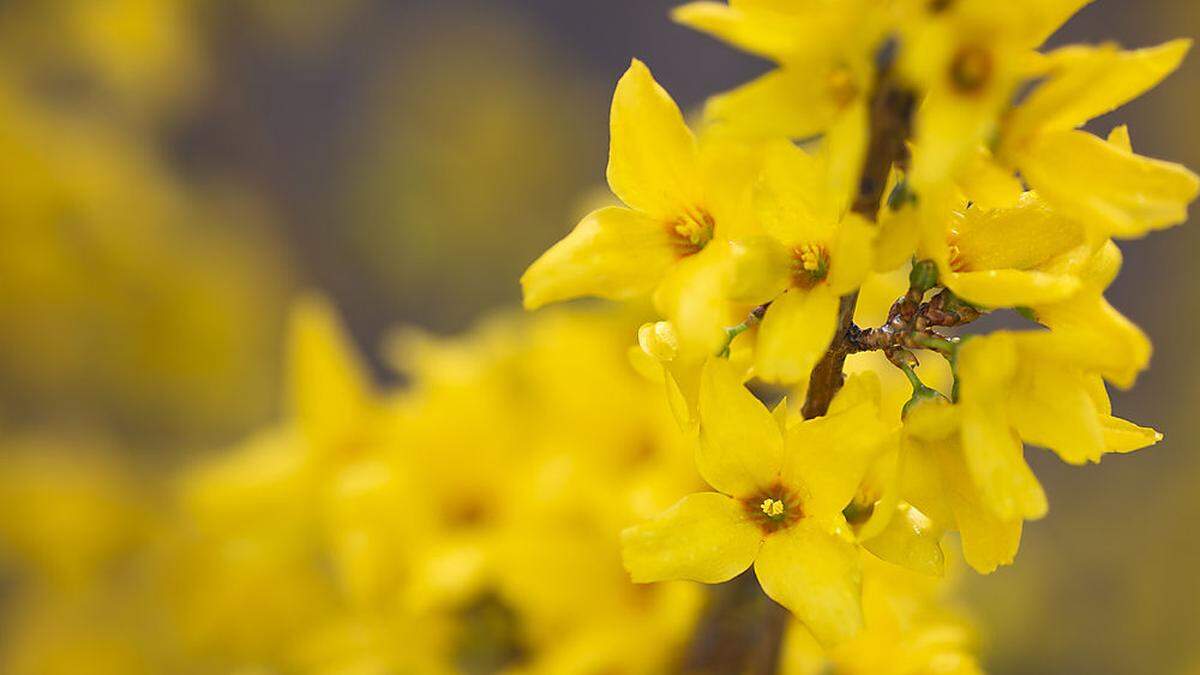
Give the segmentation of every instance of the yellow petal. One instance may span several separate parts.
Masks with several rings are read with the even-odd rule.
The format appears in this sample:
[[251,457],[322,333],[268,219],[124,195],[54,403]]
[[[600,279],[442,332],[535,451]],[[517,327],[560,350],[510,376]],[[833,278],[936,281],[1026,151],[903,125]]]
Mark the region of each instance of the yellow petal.
[[721,2],[702,1],[690,3],[674,8],[671,13],[672,19],[679,23],[709,34],[744,51],[770,59],[779,60],[793,51],[797,41],[798,20],[776,12],[749,11]]
[[792,289],[775,300],[769,309],[759,329],[756,351],[756,372],[761,379],[771,382],[792,383],[807,379],[813,367],[829,347],[836,329],[839,300],[823,283],[808,291]]
[[791,281],[793,258],[789,251],[774,237],[762,236],[729,242],[732,265],[731,283],[728,292],[729,298],[736,302],[758,305],[773,299],[787,288]]
[[1122,453],[1127,453],[1142,449],[1156,444],[1163,439],[1163,435],[1152,428],[1140,426],[1126,420],[1111,416],[1105,416],[1102,420],[1104,441],[1107,452]]
[[1114,146],[1127,152],[1133,152],[1131,136],[1127,125],[1120,125],[1111,130],[1106,140]]
[[1042,517],[1047,509],[1044,492],[1024,459],[1022,444],[1012,428],[1005,407],[1018,365],[1017,346],[1012,334],[996,333],[988,336],[969,339],[959,350],[958,367],[962,413],[962,445],[966,463],[980,491],[982,502],[1001,520]]
[[754,189],[761,173],[763,157],[761,145],[734,138],[709,130],[702,138],[700,144],[700,159],[705,205],[714,222],[714,232],[717,239],[730,239],[760,236],[764,233],[754,212]]
[[821,140],[820,155],[826,167],[823,192],[826,196],[825,212],[830,220],[835,220],[848,210],[858,193],[870,134],[869,129],[870,121],[868,107],[865,101],[857,99],[841,112],[830,125]]
[[1101,425],[1094,405],[1079,375],[1049,362],[1035,361],[1026,366],[1020,376],[1023,383],[1009,400],[1009,410],[1018,432],[1025,442],[1052,449],[1066,462],[1076,464],[1099,461],[1105,449]]
[[1080,287],[1080,280],[1074,276],[1012,269],[1001,269],[974,272],[944,274],[944,284],[965,300],[982,306],[995,308],[1037,305],[1061,301],[1072,296]]
[[755,572],[765,593],[788,609],[825,645],[836,645],[855,637],[863,627],[861,599],[862,574],[856,547],[843,539],[824,530],[808,519],[803,519],[795,525],[768,536],[755,561]]
[[835,233],[835,226],[840,215],[828,206],[826,188],[826,166],[823,160],[785,141],[769,144],[764,151],[763,170],[755,195],[755,210],[766,232],[787,247],[797,247],[803,244],[829,244]]
[[878,414],[882,399],[881,384],[878,373],[871,370],[857,373],[850,374],[831,402],[827,416],[832,416],[847,412],[858,411],[864,407],[873,410]]
[[761,530],[750,518],[744,506],[730,497],[715,493],[697,493],[688,496],[651,521],[628,528],[622,532],[622,550],[624,563],[634,582],[645,583],[669,580],[689,580],[707,583],[719,583],[729,580],[749,568],[759,551],[762,540]]
[[961,463],[961,446],[956,433],[952,438],[943,441],[925,442],[904,435],[899,468],[900,495],[943,529],[956,529],[954,515],[948,494],[950,485],[942,473],[941,461],[942,446],[949,446],[948,452],[959,453]]
[[958,183],[963,192],[974,206],[981,209],[994,209],[1015,206],[1024,192],[1024,186],[1011,170],[1002,167],[994,159],[991,152],[980,146],[958,177]]
[[1081,294],[1062,302],[1034,308],[1038,321],[1050,328],[1062,338],[1063,356],[1097,371],[1119,387],[1126,388],[1132,386],[1138,374],[1147,367],[1152,353],[1152,345],[1146,334],[1098,294]]
[[289,389],[293,413],[309,441],[320,448],[353,441],[371,405],[372,389],[368,372],[330,304],[320,297],[307,297],[295,303],[290,318],[288,364]]
[[1078,251],[1087,244],[1084,226],[1055,212],[1032,193],[1024,193],[1015,204],[1007,208],[985,209],[974,206],[966,210],[954,227],[953,241],[958,250],[959,271],[976,271],[1006,269],[1029,270],[1049,270],[1055,261]]
[[1200,190],[1200,181],[1195,174],[1180,165],[1139,156],[1082,131],[1064,131],[1041,135],[1019,158],[1022,175],[1056,211],[1087,225],[1097,240],[1110,236],[1132,238],[1181,223],[1187,218],[1187,207]]
[[611,190],[629,206],[666,222],[693,212],[702,202],[697,143],[674,100],[653,78],[649,70],[642,62],[635,60],[618,83],[612,106],[610,126],[611,140],[607,176]]
[[1008,130],[1010,134],[1019,137],[1036,129],[1044,132],[1074,129],[1129,102],[1155,86],[1178,68],[1191,45],[1191,40],[1177,40],[1151,48],[1129,51],[1119,50],[1112,46],[1072,46],[1057,50],[1049,55],[1053,74],[1016,109]]
[[700,387],[699,406],[701,425],[701,441],[697,451],[697,463],[701,476],[715,489],[733,496],[750,498],[762,493],[777,482],[783,455],[783,438],[770,411],[748,391],[729,362],[720,358],[711,358],[705,367]]
[[1011,564],[1018,550],[1023,522],[1020,517],[1004,519],[996,515],[979,493],[961,454],[951,446],[944,446],[937,451],[937,461],[945,488],[946,497],[955,519],[955,525],[961,536],[964,557],[969,565],[981,574],[989,574],[1001,565]]
[[1154,429],[1140,426],[1126,420],[1112,416],[1112,408],[1107,389],[1099,376],[1092,375],[1084,378],[1085,385],[1102,426],[1106,452],[1123,453],[1132,452],[1155,444],[1162,440],[1163,435]]
[[710,98],[704,109],[704,121],[751,137],[768,138],[781,137],[795,139],[807,138],[823,132],[835,119],[839,111],[835,101],[828,95],[829,74],[816,69],[785,67],[768,73],[729,92]]
[[879,419],[878,380],[874,381],[874,399],[861,382],[863,375],[857,375],[839,394],[847,393],[857,400],[835,410],[832,406],[829,415],[804,421],[791,427],[787,433],[781,480],[786,487],[803,486],[808,495],[804,503],[805,514],[818,519],[829,519],[840,513],[854,497],[869,467],[885,448],[887,429]]
[[873,268],[873,244],[879,228],[863,217],[851,212],[847,214],[838,227],[830,252],[829,272],[827,282],[832,293],[839,296],[852,292],[860,286]]
[[1027,33],[1027,44],[1031,47],[1036,47],[1040,45],[1054,33],[1083,7],[1089,4],[1094,0],[1027,0],[1019,4],[1021,9],[1026,14],[1025,19]]
[[916,147],[910,179],[918,192],[932,184],[952,179],[968,165],[978,147],[983,144],[994,134],[999,111],[1005,99],[994,97],[983,99],[969,99],[943,89],[935,89],[929,93],[919,110],[915,121],[916,133]]
[[662,223],[631,210],[617,207],[607,207],[591,213],[583,219],[567,237],[555,244],[527,269],[521,279],[524,295],[524,304],[527,309],[535,309],[549,303],[584,296],[595,296],[618,300],[630,299],[649,294],[679,258],[673,247],[667,227]]
[[897,504],[894,513],[881,533],[863,542],[863,547],[881,559],[927,575],[940,576],[944,569],[944,554],[939,543],[943,532],[929,518],[908,503]]
[[655,292],[654,307],[676,327],[681,351],[689,355],[714,354],[725,339],[724,327],[738,324],[745,316],[745,311],[738,313],[728,301],[731,273],[731,250],[728,242],[714,241],[697,254],[686,257],[670,269]]

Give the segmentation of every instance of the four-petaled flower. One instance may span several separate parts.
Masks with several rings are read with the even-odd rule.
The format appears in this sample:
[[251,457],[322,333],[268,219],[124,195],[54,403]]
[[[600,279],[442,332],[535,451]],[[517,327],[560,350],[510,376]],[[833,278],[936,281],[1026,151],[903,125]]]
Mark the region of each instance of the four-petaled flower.
[[701,437],[696,459],[703,478],[718,491],[691,494],[650,522],[631,527],[623,533],[624,561],[635,581],[648,582],[682,578],[714,584],[731,579],[752,566],[766,594],[792,611],[821,641],[832,644],[853,637],[862,625],[860,551],[841,511],[853,500],[862,478],[888,434],[879,417],[879,383],[873,376],[853,376],[835,399],[827,416],[784,425],[742,385],[733,368],[723,359],[711,359],[704,371],[700,394]]

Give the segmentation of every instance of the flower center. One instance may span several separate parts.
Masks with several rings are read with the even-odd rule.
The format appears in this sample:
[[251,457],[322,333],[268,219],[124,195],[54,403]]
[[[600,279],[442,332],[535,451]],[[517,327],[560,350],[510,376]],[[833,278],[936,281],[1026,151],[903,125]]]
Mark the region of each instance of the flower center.
[[792,274],[794,284],[798,287],[804,289],[810,288],[827,277],[829,266],[829,257],[824,247],[818,244],[807,243],[793,250]]
[[993,58],[989,51],[981,47],[973,45],[967,45],[959,49],[952,62],[950,70],[950,80],[955,89],[964,94],[976,94],[984,88],[991,78],[993,70]]
[[770,498],[766,498],[760,506],[763,513],[768,517],[774,519],[781,519],[785,513],[785,508],[784,504],[781,500],[777,500]]
[[798,496],[792,491],[780,484],[776,484],[759,494],[743,500],[743,505],[751,519],[756,522],[764,533],[770,533],[793,524],[804,516],[801,502]]
[[833,69],[827,74],[826,84],[829,95],[839,109],[843,109],[850,105],[858,96],[858,89],[854,81],[852,72],[845,65]]
[[685,256],[697,253],[705,247],[714,237],[715,223],[711,215],[706,211],[700,209],[695,211],[688,211],[685,215],[670,223],[668,227],[676,248],[681,254]]

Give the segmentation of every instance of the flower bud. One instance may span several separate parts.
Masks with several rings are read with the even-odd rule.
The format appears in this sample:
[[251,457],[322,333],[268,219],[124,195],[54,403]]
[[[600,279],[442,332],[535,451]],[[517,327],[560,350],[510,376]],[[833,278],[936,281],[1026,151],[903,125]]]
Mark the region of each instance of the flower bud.
[[651,357],[661,362],[669,362],[675,359],[678,353],[678,339],[673,325],[667,321],[661,321],[654,323],[646,323],[639,328],[638,335],[638,341],[642,350]]

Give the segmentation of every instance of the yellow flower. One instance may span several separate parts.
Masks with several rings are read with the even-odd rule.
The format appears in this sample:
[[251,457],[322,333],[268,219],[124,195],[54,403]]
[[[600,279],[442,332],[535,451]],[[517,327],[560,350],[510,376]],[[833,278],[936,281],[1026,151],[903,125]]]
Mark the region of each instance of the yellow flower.
[[521,278],[526,308],[534,309],[549,303],[582,296],[629,299],[653,293],[656,307],[677,325],[685,342],[695,341],[706,350],[720,342],[723,326],[731,323],[722,298],[723,268],[726,259],[724,240],[747,227],[749,190],[754,173],[744,147],[717,140],[701,144],[687,127],[676,104],[656,82],[645,65],[636,59],[617,85],[612,108],[608,183],[627,207],[605,207],[586,216],[571,233],[536,260]]
[[1017,551],[1024,519],[1041,517],[1045,511],[1045,497],[1022,456],[1020,444],[1006,428],[997,440],[1006,444],[1012,438],[1013,444],[1005,446],[993,463],[1003,465],[997,472],[981,479],[1019,484],[1026,501],[1024,513],[1017,515],[998,515],[985,500],[979,482],[968,467],[964,445],[963,408],[939,400],[926,400],[914,405],[905,421],[903,440],[903,467],[901,489],[905,498],[942,527],[959,532],[964,556],[968,564],[980,573],[989,574],[1000,565],[1012,563]]
[[951,218],[933,224],[922,252],[939,265],[939,282],[967,301],[989,307],[1014,307],[1059,302],[1070,297],[1081,288],[1080,272],[1093,251],[1083,225],[1056,212],[1033,192],[1023,193],[1015,205],[990,209],[975,205],[953,204],[960,210],[952,211],[949,204],[944,204]]
[[966,561],[979,571],[987,574],[999,565],[1011,563],[1019,544],[1022,521],[1041,517],[1047,510],[1045,494],[1024,458],[1023,442],[1049,448],[1071,465],[1099,461],[1103,453],[1129,452],[1154,444],[1162,437],[1156,432],[1112,416],[1108,397],[1096,368],[1097,361],[1073,335],[1044,332],[1014,333],[1002,331],[968,340],[959,348],[957,370],[960,392],[958,404],[935,400],[921,401],[911,409],[904,422],[902,495],[936,522],[961,533]]
[[1120,106],[1156,85],[1179,66],[1191,43],[1187,40],[1178,40],[1157,47],[1125,52],[1111,45],[1092,47],[1077,46],[1060,49],[1048,55],[1048,78],[1006,116],[996,148],[997,158],[1007,167],[1019,171],[1028,184],[1057,211],[1086,225],[1094,240],[1135,237],[1183,222],[1187,206],[1200,190],[1200,178],[1180,165],[1135,155],[1126,143],[1107,143],[1077,127]]
[[998,120],[1021,80],[1035,74],[1039,64],[1034,49],[1076,12],[1088,0],[1016,0],[999,4],[991,0],[959,0],[942,3],[925,2],[924,17],[904,23],[900,59],[902,70],[926,94],[915,119],[915,140],[921,151],[915,156],[912,179],[921,188],[952,176],[973,149],[988,142],[995,133]]
[[734,300],[755,303],[772,301],[758,330],[755,348],[756,375],[764,380],[791,383],[803,381],[829,346],[835,331],[840,297],[857,289],[871,270],[871,248],[876,229],[869,221],[847,209],[852,191],[847,177],[836,173],[838,147],[826,145],[817,156],[809,155],[786,141],[770,145],[765,152],[763,172],[755,195],[755,209],[768,235],[734,241],[734,270],[731,291]]
[[707,122],[758,136],[800,139],[820,134],[865,136],[866,105],[874,80],[874,55],[892,23],[892,6],[898,3],[863,0],[841,0],[819,3],[764,2],[756,0],[731,0],[728,4],[710,1],[692,2],[673,10],[674,20],[712,35],[750,53],[776,62],[780,68],[728,93],[710,99],[704,113]]
[[715,358],[706,366],[700,392],[701,439],[696,462],[706,481],[718,491],[689,495],[653,520],[626,530],[622,535],[626,566],[637,583],[681,578],[715,584],[733,578],[752,565],[766,594],[792,611],[822,642],[835,643],[853,636],[862,625],[858,553],[841,511],[851,500],[866,469],[880,447],[886,431],[878,419],[878,381],[869,377],[853,377],[835,399],[828,416],[792,424],[784,432],[774,416],[743,387],[728,362]]
[[983,675],[973,653],[976,641],[975,631],[967,620],[941,605],[948,586],[941,580],[933,579],[875,560],[864,554],[863,597],[865,628],[858,638],[832,649],[823,649],[802,626],[794,622],[785,633],[780,675],[819,675],[833,673],[840,675]]
[[1149,339],[1142,330],[1112,306],[1103,295],[1119,271],[1123,259],[1120,250],[1111,240],[1090,256],[1079,272],[1082,288],[1068,299],[1056,303],[1034,304],[1029,308],[1036,320],[1058,334],[1071,337],[1061,344],[1069,344],[1067,350],[1089,355],[1091,367],[1106,380],[1122,388],[1131,387],[1137,376],[1149,363],[1152,347]]

